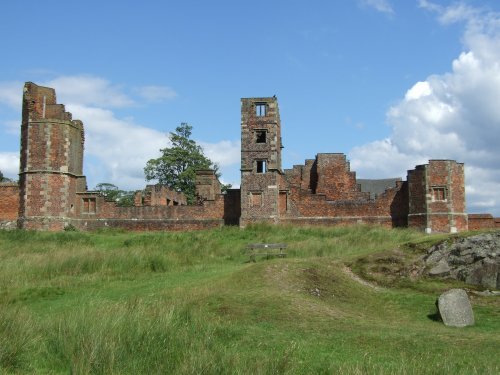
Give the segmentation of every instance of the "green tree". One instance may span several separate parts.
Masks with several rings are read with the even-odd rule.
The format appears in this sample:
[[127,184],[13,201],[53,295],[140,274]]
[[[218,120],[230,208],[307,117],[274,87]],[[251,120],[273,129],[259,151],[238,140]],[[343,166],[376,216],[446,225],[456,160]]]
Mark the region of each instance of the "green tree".
[[0,182],[8,182],[12,180],[10,179],[6,177],[5,178],[3,174],[0,170]]
[[193,204],[196,200],[195,191],[195,184],[196,170],[201,169],[211,169],[218,170],[218,166],[203,154],[203,149],[194,140],[190,139],[192,132],[192,126],[186,123],[181,123],[174,132],[170,132],[169,137],[172,146],[160,150],[161,154],[159,158],[149,160],[144,168],[145,176],[147,181],[156,180],[161,184],[165,185],[176,191],[184,193],[189,204]]
[[106,199],[111,201],[115,201],[118,196],[120,191],[119,189],[116,185],[109,183],[98,183],[94,189],[96,191],[100,192]]
[[126,191],[119,189],[116,185],[109,183],[98,183],[94,189],[94,190],[98,191],[109,201],[113,201],[119,206],[123,207],[130,206],[134,205],[134,191]]

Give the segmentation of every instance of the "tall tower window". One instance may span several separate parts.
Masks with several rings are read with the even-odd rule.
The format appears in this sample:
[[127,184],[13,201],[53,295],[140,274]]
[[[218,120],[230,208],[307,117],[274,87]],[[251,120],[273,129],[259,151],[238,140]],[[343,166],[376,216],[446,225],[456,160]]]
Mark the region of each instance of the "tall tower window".
[[256,116],[261,117],[266,116],[266,113],[267,107],[266,103],[257,103],[255,104],[256,112]]
[[265,160],[257,160],[256,163],[256,173],[266,173],[267,169],[267,161]]
[[266,143],[267,133],[267,131],[265,130],[257,130],[256,133],[256,143]]

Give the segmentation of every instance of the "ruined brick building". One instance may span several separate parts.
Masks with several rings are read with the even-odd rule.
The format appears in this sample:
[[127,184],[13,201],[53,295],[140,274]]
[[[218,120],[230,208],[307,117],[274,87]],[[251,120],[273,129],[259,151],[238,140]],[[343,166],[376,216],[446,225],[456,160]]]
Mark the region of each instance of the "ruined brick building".
[[464,165],[451,160],[434,160],[408,171],[407,179],[361,180],[351,170],[345,154],[323,153],[290,169],[282,169],[281,157],[282,145],[280,116],[276,97],[241,99],[241,187],[222,194],[220,183],[212,170],[198,171],[196,181],[199,204],[187,206],[184,195],[159,185],[150,185],[135,194],[134,207],[119,207],[98,192],[87,190],[86,178],[83,174],[84,127],[81,121],[73,120],[62,104],[57,104],[55,90],[29,82],[24,85],[22,117],[19,184],[9,183],[0,184],[0,226],[47,230],[61,230],[70,224],[84,231],[104,227],[119,227],[135,230],[183,230],[211,228],[229,224],[244,226],[256,222],[284,223],[298,225],[339,225],[365,223],[377,224],[389,227],[412,227],[431,232],[454,232],[468,230],[469,220],[477,225],[485,217],[468,217],[465,208]]

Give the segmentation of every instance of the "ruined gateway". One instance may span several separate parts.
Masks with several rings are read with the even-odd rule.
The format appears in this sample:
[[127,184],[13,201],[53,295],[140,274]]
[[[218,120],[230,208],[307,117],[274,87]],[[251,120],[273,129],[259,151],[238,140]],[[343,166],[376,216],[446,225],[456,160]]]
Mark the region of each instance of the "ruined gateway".
[[96,192],[87,190],[86,179],[83,174],[84,128],[81,121],[73,119],[62,104],[57,104],[55,90],[28,82],[24,87],[22,116],[19,184],[5,183],[0,185],[0,226],[41,230],[61,230],[70,224],[83,231],[105,227],[118,227],[133,230],[182,230],[211,228],[226,225],[246,225],[256,222],[265,222],[301,225],[341,225],[365,223],[382,225],[388,227],[412,227],[428,232],[455,232],[468,230],[468,216],[465,210],[464,164],[450,160],[433,160],[408,171],[407,179],[361,180],[351,170],[345,155],[337,153],[322,153],[300,165],[295,165],[290,169],[281,169],[281,127],[277,97],[241,98],[241,187],[222,194],[219,182],[212,170],[197,171],[196,183],[200,204],[186,205],[184,196],[163,186],[151,185],[135,193],[135,207],[119,207]]

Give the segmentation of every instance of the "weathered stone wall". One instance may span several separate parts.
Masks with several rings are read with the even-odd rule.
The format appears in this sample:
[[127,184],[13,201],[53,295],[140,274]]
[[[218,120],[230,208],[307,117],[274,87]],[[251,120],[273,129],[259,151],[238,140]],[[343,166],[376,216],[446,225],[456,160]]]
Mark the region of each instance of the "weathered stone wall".
[[14,182],[4,182],[0,184],[0,228],[5,228],[12,229],[16,227],[16,223],[18,218],[19,204],[19,185]]

